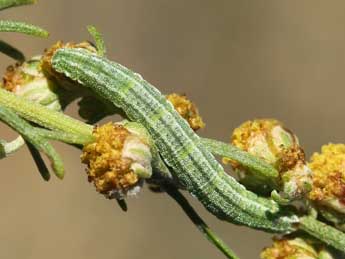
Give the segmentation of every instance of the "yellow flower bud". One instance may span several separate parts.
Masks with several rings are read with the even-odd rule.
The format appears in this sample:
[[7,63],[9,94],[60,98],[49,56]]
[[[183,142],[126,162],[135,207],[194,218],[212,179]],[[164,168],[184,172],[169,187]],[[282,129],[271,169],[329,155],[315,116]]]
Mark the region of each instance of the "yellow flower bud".
[[61,106],[58,94],[59,89],[57,84],[47,78],[43,73],[40,67],[40,56],[37,56],[21,64],[17,64],[14,66],[9,66],[3,77],[3,86],[5,89],[34,102],[36,102],[54,110],[59,111],[61,110]]
[[179,95],[175,93],[166,96],[167,100],[172,103],[172,104],[176,110],[189,124],[191,128],[195,131],[201,128],[205,128],[205,125],[200,115],[199,114],[198,110],[194,103],[193,103],[184,95]]
[[259,176],[254,172],[252,172],[238,163],[225,158],[224,161],[226,164],[228,161],[239,175],[240,181],[250,189],[254,190],[263,194],[268,194],[275,189],[281,192],[282,198],[290,200],[302,198],[311,189],[311,172],[305,163],[305,155],[303,150],[300,146],[297,137],[290,131],[283,127],[282,123],[273,119],[256,119],[258,120],[248,121],[244,123],[239,127],[234,130],[231,141],[233,145],[249,153],[262,159],[266,162],[275,167],[279,172],[279,178],[275,179],[269,179]]
[[261,259],[332,259],[333,257],[329,252],[316,244],[315,244],[310,240],[299,238],[290,238],[284,237],[280,239],[275,238],[272,246],[264,249],[260,255]]
[[120,199],[128,195],[136,194],[143,183],[143,179],[151,177],[152,173],[151,163],[152,159],[149,143],[134,132],[127,129],[122,124],[116,124],[108,123],[100,127],[95,127],[93,134],[95,138],[95,141],[84,146],[81,161],[88,166],[87,172],[89,181],[94,183],[97,191],[103,194],[108,198],[116,198]]
[[329,144],[322,146],[321,153],[314,153],[311,158],[309,165],[313,172],[313,183],[312,190],[309,195],[309,199],[313,201],[313,203],[319,206],[327,208],[330,212],[333,210],[338,213],[345,214],[345,144]]
[[41,65],[42,69],[47,76],[54,80],[57,80],[62,87],[63,87],[67,90],[74,90],[76,86],[76,82],[73,81],[65,76],[61,73],[56,72],[52,67],[52,65],[51,61],[56,51],[62,48],[82,48],[94,53],[98,53],[97,52],[96,48],[91,45],[90,43],[85,41],[80,43],[72,43],[74,42],[63,43],[62,41],[58,41],[58,42],[51,46],[50,48],[46,49],[41,61]]

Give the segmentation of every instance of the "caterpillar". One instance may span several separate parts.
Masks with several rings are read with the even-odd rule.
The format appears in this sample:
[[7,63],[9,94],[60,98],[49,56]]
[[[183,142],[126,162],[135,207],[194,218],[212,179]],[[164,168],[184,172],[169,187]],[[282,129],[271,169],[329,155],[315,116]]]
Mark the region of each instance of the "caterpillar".
[[220,219],[234,223],[272,232],[287,233],[294,231],[294,223],[298,222],[298,217],[293,214],[285,213],[278,204],[271,200],[260,197],[246,189],[233,178],[226,173],[223,168],[209,151],[205,147],[183,118],[176,112],[172,106],[158,90],[139,75],[119,64],[82,49],[59,49],[52,58],[52,65],[55,70],[76,81],[93,91],[103,98],[124,111],[130,120],[141,123],[147,129],[155,143],[164,161],[187,190],[203,204],[205,208]]

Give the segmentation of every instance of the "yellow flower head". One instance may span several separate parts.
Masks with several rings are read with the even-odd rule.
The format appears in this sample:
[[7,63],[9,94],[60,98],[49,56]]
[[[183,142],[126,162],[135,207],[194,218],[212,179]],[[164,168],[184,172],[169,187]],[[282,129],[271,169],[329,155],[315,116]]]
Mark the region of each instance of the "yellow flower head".
[[315,259],[324,258],[331,259],[333,258],[330,253],[320,247],[318,247],[309,240],[305,240],[301,238],[284,238],[279,239],[275,238],[272,246],[264,249],[260,254],[261,259]]
[[175,93],[171,94],[166,96],[166,97],[168,101],[170,101],[176,110],[189,124],[191,128],[195,131],[201,128],[202,128],[206,127],[200,115],[199,114],[198,110],[194,103],[193,103],[184,95],[179,95]]
[[41,104],[45,106],[54,110],[60,111],[61,107],[58,94],[57,95],[58,86],[44,75],[40,67],[40,56],[36,56],[27,61],[23,63],[17,63],[16,65],[8,67],[3,77],[3,88],[27,99]]
[[290,131],[285,128],[282,123],[274,119],[255,119],[257,120],[247,121],[234,130],[231,141],[233,145],[249,153],[262,159],[266,162],[273,166],[279,171],[280,175],[279,179],[266,179],[260,178],[255,172],[251,172],[238,163],[226,158],[222,159],[226,163],[230,163],[235,170],[239,173],[240,181],[250,189],[256,189],[260,188],[262,193],[269,194],[272,190],[277,188],[281,191],[284,198],[291,199],[297,199],[302,197],[310,190],[311,184],[311,171],[305,166],[305,155],[303,150],[299,145],[297,137]]
[[282,123],[274,119],[258,119],[251,121],[247,121],[234,130],[231,141],[233,145],[237,146],[241,149],[261,158],[272,165],[273,165],[280,171],[286,171],[294,167],[298,161],[304,162],[305,157],[303,151],[299,145],[297,137],[288,130],[283,127]]
[[313,187],[310,193],[309,198],[315,202],[319,202],[340,212],[345,213],[345,144],[330,144],[322,146],[322,153],[314,153],[311,158],[309,165],[313,172]]
[[51,61],[56,51],[62,48],[81,48],[89,51],[93,53],[97,53],[97,52],[96,48],[91,45],[90,43],[85,41],[77,44],[72,42],[64,43],[62,41],[58,41],[58,42],[51,46],[50,48],[46,49],[41,61],[41,65],[42,69],[47,76],[61,83],[61,85],[67,88],[67,90],[70,90],[74,88],[76,83],[62,74],[57,72],[53,69]]
[[142,183],[142,179],[150,177],[152,173],[151,164],[152,156],[151,158],[150,148],[146,142],[137,135],[130,131],[120,124],[108,123],[100,127],[95,127],[93,134],[95,138],[95,141],[84,146],[81,158],[82,162],[87,164],[88,168],[87,172],[89,181],[94,183],[97,191],[109,198],[122,198],[129,194],[134,194],[138,192]]

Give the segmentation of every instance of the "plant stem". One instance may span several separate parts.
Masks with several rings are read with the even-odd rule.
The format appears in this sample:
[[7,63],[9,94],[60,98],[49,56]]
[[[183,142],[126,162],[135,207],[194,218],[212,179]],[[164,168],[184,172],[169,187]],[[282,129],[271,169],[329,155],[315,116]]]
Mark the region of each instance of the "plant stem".
[[181,207],[190,219],[202,233],[206,236],[208,240],[216,246],[227,258],[232,259],[240,259],[235,254],[208,226],[191,206],[186,198],[175,187],[169,186],[164,186],[165,190],[169,196],[173,198]]
[[51,110],[41,105],[27,100],[22,97],[13,94],[5,90],[0,88],[0,105],[9,108],[13,110],[18,114],[28,120],[34,122],[39,125],[43,127],[55,130],[78,135],[83,138],[93,140],[92,134],[93,126],[89,125],[63,114],[63,113]]
[[278,171],[272,166],[268,164],[263,160],[248,153],[232,145],[224,143],[220,141],[205,138],[201,138],[201,143],[212,153],[232,159],[238,162],[249,169],[253,170],[259,174],[267,178],[275,178],[279,176]]
[[311,235],[327,244],[332,246],[337,249],[345,253],[345,233],[342,232],[336,229],[335,228],[324,223],[319,221],[313,217],[311,216],[305,216],[300,218],[300,220],[299,229],[303,230]]

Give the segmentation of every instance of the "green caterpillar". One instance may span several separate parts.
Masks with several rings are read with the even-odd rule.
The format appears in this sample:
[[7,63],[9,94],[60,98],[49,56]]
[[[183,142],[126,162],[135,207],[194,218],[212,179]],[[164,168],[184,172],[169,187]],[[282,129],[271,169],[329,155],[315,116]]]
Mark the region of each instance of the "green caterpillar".
[[203,145],[198,137],[181,116],[174,110],[172,106],[156,88],[141,78],[141,76],[118,64],[81,49],[59,49],[52,59],[52,65],[55,70],[89,88],[103,98],[111,102],[117,107],[121,108],[131,120],[141,123],[149,132],[154,140],[163,159],[175,175],[191,194],[197,198],[208,210],[219,218],[227,221],[273,232],[287,233],[294,230],[293,223],[298,222],[298,217],[290,214],[284,214],[278,205],[273,201],[261,198],[253,193],[248,191],[234,179],[224,172],[223,168]]

